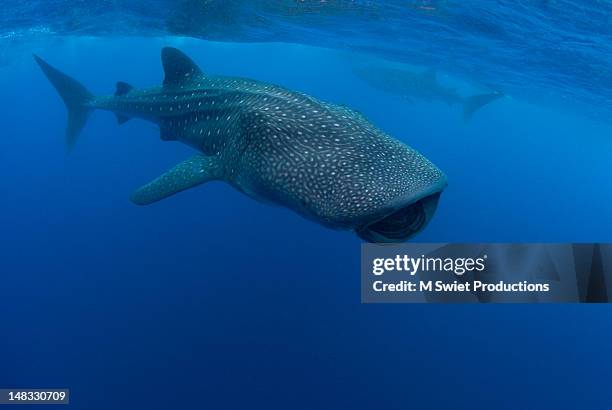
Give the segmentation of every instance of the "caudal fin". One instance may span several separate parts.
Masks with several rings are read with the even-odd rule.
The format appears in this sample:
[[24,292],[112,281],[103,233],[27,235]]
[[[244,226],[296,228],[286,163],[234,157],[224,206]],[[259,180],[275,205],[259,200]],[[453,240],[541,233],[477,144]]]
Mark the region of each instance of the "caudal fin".
[[494,92],[492,93],[475,95],[464,99],[463,102],[464,120],[468,121],[471,119],[475,112],[487,104],[504,96],[504,94],[500,92]]
[[78,135],[84,126],[91,110],[87,105],[94,97],[84,86],[72,78],[61,72],[47,63],[35,54],[34,58],[44,73],[63,99],[68,111],[68,115],[66,133],[66,144],[69,150],[75,145]]

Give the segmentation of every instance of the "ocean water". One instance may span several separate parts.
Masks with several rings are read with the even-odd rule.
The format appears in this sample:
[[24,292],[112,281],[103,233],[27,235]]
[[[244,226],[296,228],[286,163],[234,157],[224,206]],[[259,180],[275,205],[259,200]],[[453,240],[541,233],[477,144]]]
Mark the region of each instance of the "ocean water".
[[[0,11],[1,68],[0,209],[0,324],[0,387],[68,387],[72,391],[70,408],[86,409],[263,408],[270,409],[611,408],[610,311],[604,306],[564,305],[361,305],[359,275],[360,240],[352,233],[327,230],[284,209],[255,202],[222,183],[210,183],[144,208],[129,202],[130,192],[193,153],[187,146],[161,140],[156,126],[136,119],[119,126],[111,113],[94,112],[73,151],[67,153],[64,145],[65,107],[31,57],[32,51],[83,83],[95,94],[111,94],[118,80],[144,88],[162,82],[160,48],[175,45],[193,58],[205,72],[252,78],[273,83],[360,111],[383,130],[420,151],[444,171],[450,180],[432,222],[415,240],[426,242],[575,242],[612,241],[612,185],[608,178],[612,154],[612,127],[607,118],[611,98],[609,2],[519,2],[356,2],[352,1],[230,2],[203,1],[163,2],[19,2]],[[414,71],[436,68],[440,82],[457,88],[463,96],[498,89],[507,95],[483,108],[466,124],[457,105],[407,99],[372,87],[353,74],[356,66],[392,64]]]

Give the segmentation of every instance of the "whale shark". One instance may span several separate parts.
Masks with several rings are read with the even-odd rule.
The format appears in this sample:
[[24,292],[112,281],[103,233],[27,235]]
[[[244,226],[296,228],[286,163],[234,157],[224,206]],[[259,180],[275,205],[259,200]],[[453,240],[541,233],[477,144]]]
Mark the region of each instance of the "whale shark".
[[308,95],[251,79],[211,75],[203,72],[193,60],[176,48],[164,47],[161,54],[164,78],[161,86],[140,90],[125,82],[117,82],[115,95],[95,96],[78,82],[35,55],[35,60],[63,100],[67,108],[66,144],[72,148],[92,111],[97,109],[114,112],[120,125],[134,117],[150,121],[159,127],[161,140],[176,141],[191,146],[197,153],[138,189],[130,197],[135,204],[147,205],[213,180],[224,181],[255,200],[286,207],[309,219],[329,228],[350,230],[366,241],[383,243],[404,241],[413,237],[427,225],[436,210],[440,195],[448,183],[444,173],[420,153],[375,127],[361,114],[346,107],[320,101]]
[[475,112],[487,104],[504,96],[502,92],[497,91],[465,97],[461,96],[454,88],[443,86],[438,82],[436,71],[432,69],[421,72],[414,72],[393,67],[367,66],[358,67],[353,70],[356,75],[371,86],[389,93],[399,95],[408,99],[418,99],[429,102],[440,101],[452,106],[456,104],[463,105],[463,116],[466,121],[472,118]]

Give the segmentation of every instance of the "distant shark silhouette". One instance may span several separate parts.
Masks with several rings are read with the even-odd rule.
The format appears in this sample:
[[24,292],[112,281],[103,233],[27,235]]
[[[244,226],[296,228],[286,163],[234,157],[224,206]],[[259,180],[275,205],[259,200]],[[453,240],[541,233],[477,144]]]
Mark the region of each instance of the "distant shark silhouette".
[[37,62],[63,99],[68,109],[67,144],[73,146],[91,111],[97,109],[113,111],[121,124],[135,116],[158,124],[162,140],[177,140],[196,149],[199,153],[137,190],[131,198],[138,205],[150,204],[179,192],[212,180],[223,180],[254,199],[285,206],[310,219],[330,228],[354,230],[362,239],[374,242],[395,242],[409,239],[425,227],[435,212],[440,194],[446,185],[446,177],[437,167],[413,149],[387,135],[372,125],[360,114],[347,108],[324,103],[306,95],[254,80],[204,74],[192,60],[177,49],[167,47],[161,51],[165,77],[162,86],[139,90],[124,82],[119,82],[114,96],[95,97],[80,84],[35,56]]
[[438,82],[435,70],[430,70],[420,73],[416,73],[401,69],[388,67],[371,67],[360,67],[353,70],[357,76],[372,86],[387,92],[410,98],[415,98],[427,101],[442,101],[450,105],[459,104],[463,105],[463,115],[465,120],[469,120],[477,110],[491,102],[504,96],[502,92],[495,92],[467,97],[460,96],[454,88],[444,87]]

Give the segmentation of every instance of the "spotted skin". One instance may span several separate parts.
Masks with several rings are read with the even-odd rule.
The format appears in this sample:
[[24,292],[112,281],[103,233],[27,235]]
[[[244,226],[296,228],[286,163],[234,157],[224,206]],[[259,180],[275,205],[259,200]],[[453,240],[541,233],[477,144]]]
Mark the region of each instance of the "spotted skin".
[[222,172],[215,157],[211,157],[202,155],[197,155],[180,163],[150,183],[147,184],[135,191],[131,198],[133,202],[139,205],[146,205],[160,200],[175,193],[182,191],[212,180],[218,179],[222,177]]
[[162,139],[179,141],[201,152],[135,192],[132,198],[137,204],[148,204],[213,179],[226,181],[254,199],[288,207],[308,218],[329,227],[358,230],[386,216],[431,194],[439,194],[446,184],[446,178],[440,170],[416,151],[379,130],[360,114],[345,107],[324,103],[309,96],[272,85],[248,79],[206,75],[187,57],[178,50],[167,48],[162,52],[166,77],[162,87],[139,90],[121,82],[116,96],[96,97],[87,103],[89,108],[113,111],[122,119],[137,117],[159,124]]

